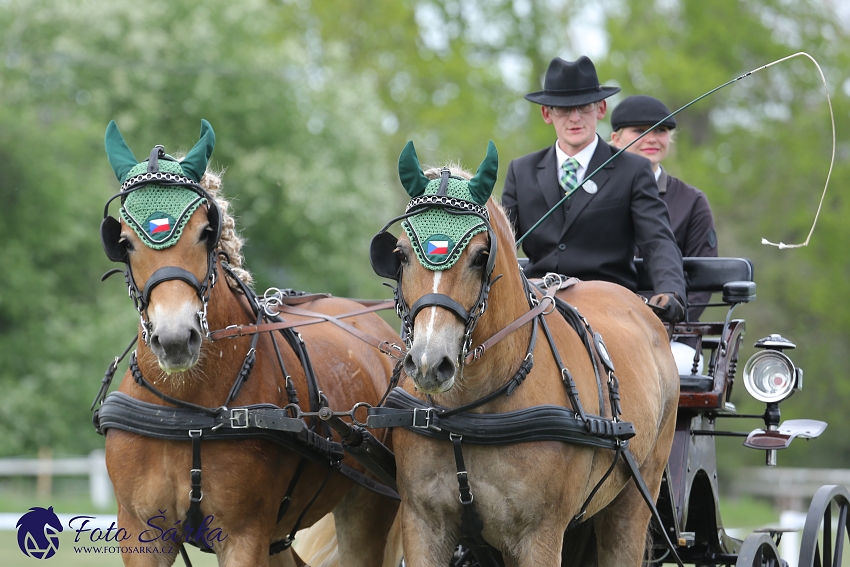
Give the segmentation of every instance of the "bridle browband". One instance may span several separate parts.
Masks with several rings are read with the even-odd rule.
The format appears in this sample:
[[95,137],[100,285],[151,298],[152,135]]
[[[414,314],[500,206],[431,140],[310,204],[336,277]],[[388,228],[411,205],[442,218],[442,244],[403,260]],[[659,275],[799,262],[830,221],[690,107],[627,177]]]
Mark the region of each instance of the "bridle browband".
[[[124,181],[120,192],[112,196],[105,204],[103,220],[101,226],[101,239],[104,250],[109,260],[125,263],[124,269],[111,270],[104,275],[102,280],[117,272],[123,272],[128,289],[128,293],[140,315],[143,341],[148,344],[151,332],[150,324],[146,316],[152,291],[156,286],[167,281],[177,280],[185,283],[194,289],[203,306],[197,313],[200,325],[204,334],[208,336],[207,307],[211,291],[217,281],[217,247],[221,238],[222,224],[221,211],[214,197],[197,182],[183,175],[160,171],[158,164],[159,159],[168,159],[161,144],[153,148],[149,159],[147,171]],[[126,248],[120,244],[121,225],[119,220],[109,215],[109,206],[117,198],[123,204],[129,194],[144,187],[150,184],[189,189],[207,201],[209,223],[214,235],[208,241],[207,276],[201,281],[192,273],[180,267],[168,266],[157,269],[139,289],[133,276],[128,254]]]
[[[470,201],[445,195],[449,178],[467,180],[450,175],[448,168],[442,168],[441,173],[441,182],[438,192],[434,195],[424,195],[411,199],[403,215],[394,218],[386,224],[372,240],[370,252],[370,257],[373,268],[378,275],[396,280],[396,285],[392,286],[397,314],[402,321],[403,329],[402,335],[409,351],[413,340],[413,323],[417,314],[426,307],[439,307],[450,311],[465,323],[464,339],[458,363],[462,366],[472,345],[472,333],[479,319],[486,309],[490,287],[499,277],[491,279],[496,260],[497,242],[486,207]],[[424,294],[409,307],[403,296],[401,284],[401,275],[402,265],[395,253],[397,238],[388,232],[389,226],[432,208],[440,209],[452,215],[473,215],[481,219],[487,231],[489,242],[489,253],[487,263],[483,272],[481,286],[477,300],[472,307],[468,310],[448,295],[437,293]]]

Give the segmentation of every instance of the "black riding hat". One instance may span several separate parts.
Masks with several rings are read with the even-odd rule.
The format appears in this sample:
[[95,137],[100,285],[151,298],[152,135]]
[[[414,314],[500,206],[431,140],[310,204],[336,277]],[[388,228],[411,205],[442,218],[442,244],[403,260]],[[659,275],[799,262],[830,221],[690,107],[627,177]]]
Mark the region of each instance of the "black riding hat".
[[527,94],[525,98],[530,101],[541,105],[562,107],[579,106],[599,101],[615,94],[620,91],[620,87],[601,86],[599,82],[594,64],[587,56],[581,56],[574,62],[569,62],[557,57],[552,60],[547,70],[544,81],[544,90]]
[[653,97],[645,95],[635,95],[624,98],[613,111],[611,115],[611,125],[613,130],[617,131],[624,127],[631,126],[652,126],[664,119],[660,125],[672,129],[676,128],[676,122],[673,116],[669,116],[670,112],[666,106],[659,100]]

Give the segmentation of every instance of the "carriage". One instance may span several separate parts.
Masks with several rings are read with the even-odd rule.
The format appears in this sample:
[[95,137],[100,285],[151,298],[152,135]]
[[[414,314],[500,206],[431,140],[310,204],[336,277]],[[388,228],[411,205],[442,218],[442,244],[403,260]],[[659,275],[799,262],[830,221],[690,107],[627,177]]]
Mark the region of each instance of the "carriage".
[[[109,259],[125,263],[124,276],[141,318],[139,342],[119,392],[106,395],[120,357],[112,363],[95,402],[97,430],[107,434],[107,460],[119,502],[119,524],[134,527],[156,510],[168,524],[183,525],[185,542],[219,554],[220,564],[299,564],[291,546],[297,532],[333,510],[341,558],[347,563],[398,565],[400,539],[394,499],[401,495],[407,565],[597,564],[685,562],[700,565],[782,565],[776,545],[780,531],[756,532],[741,542],[727,535],[720,520],[713,436],[723,434],[716,422],[740,416],[730,402],[745,325],[731,311],[755,297],[752,263],[742,259],[685,259],[689,290],[719,292],[728,311],[724,322],[663,325],[635,295],[614,285],[556,280],[531,285],[521,273],[504,216],[490,198],[495,180],[495,147],[474,177],[458,178],[445,168],[432,180],[423,176],[411,145],[400,175],[413,200],[402,220],[432,209],[463,219],[453,239],[443,233],[428,235],[428,253],[410,245],[420,234],[408,227],[406,244],[383,229],[372,242],[371,258],[377,274],[397,280],[394,304],[402,320],[404,340],[395,335],[371,312],[388,307],[278,289],[257,297],[233,267],[234,252],[220,249],[224,213],[203,183],[212,130],[205,124],[199,144],[180,165],[157,146],[147,161],[138,162],[114,128],[111,161],[122,187],[122,223],[105,214],[101,234]],[[768,465],[795,437],[816,438],[826,425],[809,419],[780,423],[779,403],[802,384],[802,373],[783,352],[794,345],[776,334],[756,343],[761,350],[743,368],[746,388],[765,404],[764,427],[747,434],[746,446],[766,451]],[[815,495],[803,535],[800,565],[841,564],[849,498],[845,488],[831,485]],[[557,471],[559,461],[585,475],[586,487],[573,491],[522,482],[529,470]],[[679,375],[666,345],[671,338],[691,340],[704,356],[706,371]],[[541,515],[530,515],[522,527],[511,519],[539,505],[550,508],[554,499],[552,489],[567,512],[545,527],[550,541],[540,544]],[[160,216],[162,193],[141,191],[150,185],[186,190],[177,214]],[[430,277],[412,258],[425,253],[434,264],[449,264],[426,282],[401,281],[401,268]],[[190,530],[212,516],[221,519],[220,540],[192,540]],[[526,380],[535,366],[554,370],[554,390]],[[203,365],[201,386],[171,378]],[[168,247],[154,245],[164,217],[174,235]],[[505,457],[524,463],[527,469],[490,469]],[[603,529],[618,521],[617,546],[606,545]],[[644,554],[649,517],[653,516],[652,541]],[[475,378],[485,382],[483,396],[475,392]],[[507,312],[509,292],[515,296],[514,314]],[[133,228],[134,214],[150,224]],[[466,382],[451,390],[457,374]]]
[[[723,322],[678,323],[670,329],[673,338],[694,339],[707,362],[704,374],[696,374],[697,360],[690,375],[682,375],[675,436],[658,503],[664,529],[669,533],[680,558],[687,564],[756,566],[788,564],[780,557],[777,547],[783,532],[781,528],[768,528],[754,532],[741,541],[726,533],[720,517],[718,481],[714,437],[719,435],[744,437],[744,447],[764,451],[766,466],[777,465],[777,451],[788,447],[795,438],[808,439],[817,437],[827,427],[825,422],[806,419],[790,420],[780,423],[779,404],[803,386],[803,373],[784,352],[796,347],[792,342],[775,333],[754,343],[759,350],[744,366],[742,379],[747,390],[755,399],[766,404],[762,415],[739,414],[731,400],[738,367],[738,353],[744,337],[745,320],[732,318],[732,312],[738,306],[756,299],[753,262],[742,258],[685,258],[683,262],[688,290],[720,293],[721,303],[715,305],[728,307],[727,314]],[[823,486],[813,497],[802,533],[799,558],[795,558],[797,566],[842,565],[843,548],[847,535],[846,520],[850,497],[844,486]],[[761,419],[764,426],[745,433],[727,431],[728,424],[735,419]],[[650,562],[673,562],[655,531]],[[642,262],[637,260],[641,289],[650,289],[641,270]],[[837,518],[837,527],[831,524]]]

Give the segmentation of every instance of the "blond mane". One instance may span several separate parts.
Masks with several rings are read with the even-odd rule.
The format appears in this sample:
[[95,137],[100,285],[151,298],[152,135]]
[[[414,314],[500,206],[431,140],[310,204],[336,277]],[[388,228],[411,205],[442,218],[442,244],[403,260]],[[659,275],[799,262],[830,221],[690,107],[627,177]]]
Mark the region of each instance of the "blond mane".
[[432,167],[428,168],[423,171],[424,175],[429,179],[436,179],[440,178],[442,168],[444,167],[450,169],[450,175],[469,180],[474,176],[471,173],[462,168],[458,163],[449,163],[441,167]]
[[[223,172],[215,172],[207,170],[200,181],[200,185],[214,197],[219,207],[221,214],[222,230],[218,247],[230,256],[230,265],[233,271],[241,281],[250,286],[253,284],[253,278],[250,272],[243,268],[243,261],[242,248],[244,241],[235,229],[235,220],[228,212],[230,204],[220,191],[222,184],[222,178]],[[228,278],[228,283],[231,288],[238,289],[238,284]]]

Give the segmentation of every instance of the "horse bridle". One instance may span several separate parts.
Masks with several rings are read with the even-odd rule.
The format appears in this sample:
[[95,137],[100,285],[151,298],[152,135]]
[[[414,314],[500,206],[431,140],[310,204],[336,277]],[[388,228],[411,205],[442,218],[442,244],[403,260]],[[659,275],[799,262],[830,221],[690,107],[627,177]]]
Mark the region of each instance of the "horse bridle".
[[[114,262],[124,262],[125,268],[108,271],[102,279],[118,272],[123,272],[128,289],[128,293],[140,315],[143,341],[148,344],[151,332],[150,324],[146,316],[152,290],[161,283],[174,280],[182,281],[194,289],[203,306],[197,313],[202,332],[208,336],[207,305],[217,278],[217,246],[221,237],[222,225],[221,212],[215,199],[201,186],[195,181],[183,175],[160,171],[158,164],[160,159],[172,159],[165,154],[163,146],[158,145],[153,148],[149,159],[147,171],[126,180],[122,185],[121,191],[110,198],[104,208],[104,215],[100,230],[102,244],[107,257]],[[213,235],[208,241],[208,257],[206,277],[201,281],[192,273],[180,267],[174,266],[161,267],[154,272],[140,289],[133,276],[126,247],[120,243],[121,225],[119,220],[109,215],[108,209],[113,200],[120,198],[122,205],[129,194],[151,183],[163,186],[187,188],[206,200],[208,208],[208,219]]]
[[[463,364],[472,342],[472,333],[479,319],[486,310],[490,287],[496,281],[490,279],[495,265],[497,242],[486,207],[470,201],[448,196],[446,192],[449,178],[467,180],[450,175],[449,169],[443,168],[441,172],[441,181],[439,191],[433,195],[424,195],[411,199],[403,215],[393,218],[373,238],[370,245],[370,262],[377,275],[397,281],[393,289],[396,312],[403,324],[402,335],[409,351],[413,340],[413,322],[417,314],[426,307],[439,307],[449,310],[465,323],[464,340],[458,363]],[[403,296],[401,281],[402,277],[402,267],[401,260],[395,252],[398,239],[388,231],[389,227],[398,222],[431,208],[437,208],[454,215],[474,215],[482,220],[487,230],[489,241],[489,254],[487,263],[482,275],[482,281],[478,297],[474,305],[468,311],[450,296],[439,293],[428,293],[416,300],[412,306],[408,306]]]

